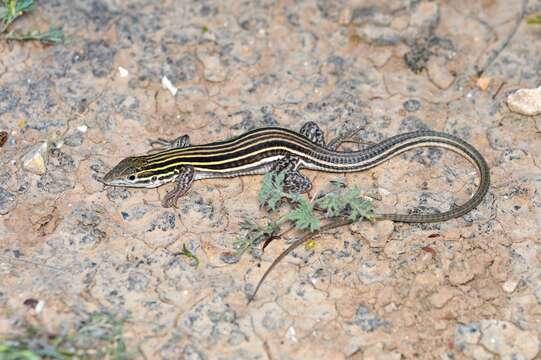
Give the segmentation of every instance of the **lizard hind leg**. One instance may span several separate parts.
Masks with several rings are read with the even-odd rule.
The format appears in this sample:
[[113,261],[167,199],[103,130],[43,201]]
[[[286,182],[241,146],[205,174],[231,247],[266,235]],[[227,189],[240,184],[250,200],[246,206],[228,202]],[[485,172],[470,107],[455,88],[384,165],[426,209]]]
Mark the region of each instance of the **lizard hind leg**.
[[158,146],[150,150],[150,152],[154,152],[167,150],[180,148],[184,148],[190,146],[189,135],[183,135],[171,140],[160,138],[152,140],[149,140],[149,143],[153,148],[156,144]]
[[312,186],[311,182],[308,178],[297,171],[293,171],[285,174],[284,183],[284,190],[287,192],[299,194],[305,193],[309,191]]
[[284,191],[299,194],[308,192],[312,188],[311,182],[307,177],[301,174],[298,170],[299,163],[299,159],[290,156],[286,156],[276,162],[271,170],[274,175],[282,173],[284,174]]

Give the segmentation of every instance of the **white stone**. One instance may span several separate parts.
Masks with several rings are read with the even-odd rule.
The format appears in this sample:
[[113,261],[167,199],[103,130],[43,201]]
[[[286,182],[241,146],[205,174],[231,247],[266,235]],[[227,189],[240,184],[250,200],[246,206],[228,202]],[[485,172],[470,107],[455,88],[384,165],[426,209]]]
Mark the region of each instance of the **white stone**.
[[48,146],[48,141],[36,146],[31,149],[21,158],[22,168],[26,171],[30,172],[37,175],[42,175],[46,173],[46,166]]
[[170,91],[170,93],[174,96],[176,95],[178,90],[171,82],[166,76],[163,76],[161,81],[162,87]]
[[118,69],[120,76],[121,77],[123,78],[128,76],[129,75],[129,71],[128,70],[124,68],[119,66]]
[[40,300],[36,306],[35,309],[36,313],[39,314],[43,311],[45,304],[46,303],[42,300]]
[[287,335],[286,335],[288,340],[294,343],[297,343],[298,341],[298,337],[297,339],[295,328],[293,327],[289,327],[287,331]]
[[506,292],[508,293],[512,293],[516,288],[519,282],[519,280],[512,278],[504,282],[503,286],[502,284],[502,289]]
[[533,89],[521,89],[509,95],[507,99],[508,106],[510,111],[521,114],[531,116],[537,115],[541,114],[541,87]]

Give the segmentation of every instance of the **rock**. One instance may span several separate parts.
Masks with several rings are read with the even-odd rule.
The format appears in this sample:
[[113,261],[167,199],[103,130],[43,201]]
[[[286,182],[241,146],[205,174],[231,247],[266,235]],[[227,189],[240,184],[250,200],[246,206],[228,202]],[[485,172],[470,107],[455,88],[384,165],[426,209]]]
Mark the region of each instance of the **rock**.
[[440,89],[447,89],[452,85],[454,81],[454,77],[447,68],[443,59],[436,58],[432,57],[428,62],[427,67],[428,74],[433,83]]
[[168,76],[163,76],[162,79],[161,83],[163,88],[169,90],[170,94],[174,96],[177,94],[178,90],[167,77]]
[[374,48],[372,52],[371,50],[367,55],[367,56],[372,63],[378,68],[380,68],[384,66],[392,56],[392,51],[388,49],[384,48]]
[[393,274],[391,270],[388,263],[383,261],[372,261],[368,260],[361,263],[357,272],[358,277],[360,281],[364,284],[371,284],[379,282],[384,282],[389,281],[389,277]]
[[422,2],[415,8],[411,15],[410,20],[410,27],[420,29],[430,29],[437,25],[440,17],[440,7],[438,2]]
[[507,103],[510,111],[524,115],[533,116],[541,114],[541,87],[533,89],[521,89],[509,95],[507,99]]
[[359,233],[362,237],[366,238],[369,242],[371,247],[384,247],[394,230],[394,222],[387,220],[383,221],[378,221],[374,223],[364,222],[351,224],[352,231]]
[[262,56],[261,53],[261,49],[260,49],[256,38],[250,35],[240,35],[240,38],[235,41],[231,50],[231,55],[234,60],[243,64],[248,65],[254,65],[259,62]]
[[288,328],[286,336],[289,341],[293,343],[297,343],[298,341],[298,339],[296,333],[295,328],[291,326],[291,327]]
[[240,258],[236,255],[233,253],[229,252],[225,252],[221,254],[220,259],[223,262],[227,264],[234,264],[239,262]]
[[364,41],[370,44],[378,46],[391,45],[395,45],[399,43],[402,38],[400,32],[396,30],[386,27],[370,24],[365,24],[357,29],[357,35]]
[[128,70],[124,68],[119,66],[118,69],[120,77],[124,78],[128,76],[129,75],[129,71]]
[[81,131],[77,129],[77,130],[73,132],[64,138],[64,144],[71,147],[76,147],[82,145],[84,140],[84,132]]
[[26,171],[30,172],[37,175],[42,175],[46,173],[46,166],[48,147],[48,142],[46,141],[41,144],[34,147],[27,152],[21,159],[22,164],[22,168]]
[[402,354],[396,350],[390,351],[385,350],[383,343],[379,342],[379,343],[366,347],[363,352],[363,359],[368,360],[386,359],[387,360],[399,360],[403,358]]
[[419,100],[413,99],[411,99],[404,102],[403,105],[404,110],[411,113],[411,112],[415,112],[420,109],[422,104],[421,103]]
[[473,322],[465,325],[458,325],[455,332],[454,341],[455,344],[460,350],[464,350],[465,346],[469,344],[477,344],[481,336],[481,331],[480,333],[481,325],[477,322]]
[[457,289],[450,287],[442,287],[435,293],[429,298],[430,302],[433,306],[437,308],[441,308],[450,300],[455,296],[459,294],[459,292]]
[[382,326],[389,325],[389,323],[381,319],[377,314],[371,313],[367,307],[360,305],[357,309],[356,315],[352,322],[366,332],[372,332]]
[[338,18],[338,23],[341,25],[346,25],[350,24],[352,16],[352,11],[350,7],[346,6],[341,11]]
[[489,78],[479,78],[476,83],[476,84],[482,91],[486,91],[488,88],[490,84],[491,79]]
[[213,55],[203,52],[198,52],[197,56],[204,66],[204,76],[206,80],[213,82],[223,82],[227,77],[227,69],[223,65],[217,55]]
[[501,286],[504,291],[508,293],[512,293],[516,288],[519,282],[519,280],[515,278],[511,278],[504,282],[505,283]]
[[449,272],[448,273],[448,277],[451,284],[456,286],[464,284],[470,281],[475,277],[475,273],[472,270],[469,265],[459,262],[453,262],[450,266]]
[[16,196],[11,193],[7,191],[0,187],[0,214],[3,215],[7,214],[10,210],[14,208],[16,204]]
[[489,351],[507,359],[532,359],[536,357],[539,351],[539,340],[534,332],[524,331],[520,329],[512,323],[506,321],[496,320],[481,320],[481,335],[480,343]]

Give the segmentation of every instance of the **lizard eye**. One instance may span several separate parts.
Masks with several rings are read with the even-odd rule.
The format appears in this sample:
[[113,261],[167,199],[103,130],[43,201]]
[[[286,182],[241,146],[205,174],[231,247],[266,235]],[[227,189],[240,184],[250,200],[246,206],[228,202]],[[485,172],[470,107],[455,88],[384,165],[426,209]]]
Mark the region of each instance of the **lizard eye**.
[[129,179],[127,180],[134,181],[136,177],[134,176],[136,175],[131,175],[127,178]]

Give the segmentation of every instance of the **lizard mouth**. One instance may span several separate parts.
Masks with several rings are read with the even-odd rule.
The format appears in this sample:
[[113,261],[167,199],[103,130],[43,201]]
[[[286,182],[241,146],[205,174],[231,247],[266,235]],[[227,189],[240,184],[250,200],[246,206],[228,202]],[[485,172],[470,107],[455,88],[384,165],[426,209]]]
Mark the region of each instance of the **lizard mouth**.
[[109,180],[108,180],[106,176],[101,177],[99,176],[94,176],[94,179],[100,183],[104,185],[108,186],[115,185]]

